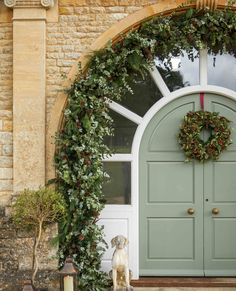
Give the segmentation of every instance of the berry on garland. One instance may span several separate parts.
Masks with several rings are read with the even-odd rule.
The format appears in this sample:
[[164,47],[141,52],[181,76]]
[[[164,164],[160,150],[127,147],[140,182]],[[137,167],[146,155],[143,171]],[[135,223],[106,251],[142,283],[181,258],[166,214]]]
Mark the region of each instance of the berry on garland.
[[[194,112],[190,111],[184,116],[184,120],[180,128],[180,132],[178,136],[179,143],[185,154],[187,158],[186,161],[190,161],[191,159],[195,159],[201,161],[209,160],[210,159],[217,160],[222,152],[232,143],[231,136],[232,131],[229,125],[230,121],[226,117],[220,116],[218,112],[198,111]],[[206,142],[201,139],[200,134],[203,129],[210,130],[210,136]]]

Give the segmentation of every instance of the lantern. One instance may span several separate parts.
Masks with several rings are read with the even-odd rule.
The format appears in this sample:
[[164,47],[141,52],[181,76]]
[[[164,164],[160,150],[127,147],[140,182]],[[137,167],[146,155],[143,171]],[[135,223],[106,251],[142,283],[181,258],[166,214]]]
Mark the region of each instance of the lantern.
[[31,280],[26,280],[24,283],[24,285],[22,291],[34,291]]
[[72,258],[67,258],[63,267],[59,272],[60,276],[60,291],[77,291],[77,272],[73,264],[73,262]]

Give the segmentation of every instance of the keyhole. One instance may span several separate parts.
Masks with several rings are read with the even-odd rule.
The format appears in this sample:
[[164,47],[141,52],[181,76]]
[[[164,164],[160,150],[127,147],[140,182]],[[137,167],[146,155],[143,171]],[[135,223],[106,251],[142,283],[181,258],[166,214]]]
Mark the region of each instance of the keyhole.
[[208,199],[205,199],[206,202],[208,202]]

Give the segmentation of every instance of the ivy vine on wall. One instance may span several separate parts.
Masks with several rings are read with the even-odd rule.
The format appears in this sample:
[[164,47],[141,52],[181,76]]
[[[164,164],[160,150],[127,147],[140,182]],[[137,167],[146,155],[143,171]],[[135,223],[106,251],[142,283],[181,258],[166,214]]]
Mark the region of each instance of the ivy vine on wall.
[[147,75],[154,62],[154,57],[158,56],[161,60],[165,60],[167,66],[171,66],[170,57],[181,55],[184,49],[190,58],[193,58],[193,51],[207,48],[209,52],[214,54],[228,52],[236,57],[236,14],[229,6],[225,9],[212,11],[191,9],[183,12],[176,11],[169,16],[165,17],[160,16],[142,24],[139,28],[121,36],[118,43],[110,43],[103,49],[94,53],[89,62],[86,73],[79,72],[78,77],[68,91],[68,102],[64,114],[63,129],[58,133],[56,141],[57,149],[55,159],[58,189],[63,193],[67,203],[68,218],[60,227],[60,257],[62,262],[68,254],[73,257],[79,271],[79,290],[107,290],[107,279],[105,274],[100,271],[101,258],[106,246],[104,241],[102,227],[97,224],[100,212],[104,208],[105,202],[102,187],[105,176],[102,159],[111,153],[103,141],[105,136],[112,135],[112,121],[108,114],[109,100],[119,100],[130,90],[129,83],[134,77]]

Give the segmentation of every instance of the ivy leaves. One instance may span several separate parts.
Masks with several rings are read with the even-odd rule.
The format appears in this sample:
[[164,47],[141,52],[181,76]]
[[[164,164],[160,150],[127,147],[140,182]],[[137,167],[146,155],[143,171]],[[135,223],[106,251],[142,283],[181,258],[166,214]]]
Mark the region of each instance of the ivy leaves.
[[224,10],[218,10],[214,11],[204,10],[197,10],[191,9],[184,13],[176,12],[165,18],[157,18],[150,21],[143,25],[140,30],[143,36],[152,39],[155,37],[157,44],[156,43],[155,53],[162,59],[170,58],[170,55],[177,55],[181,54],[181,50],[191,51],[194,47],[197,50],[204,48],[208,48],[208,51],[214,54],[219,52],[221,53],[226,51],[231,54],[236,55],[236,16],[234,11],[233,11],[228,7]]
[[64,114],[63,129],[58,133],[56,142],[57,150],[55,157],[55,162],[58,188],[64,195],[67,205],[67,221],[60,228],[60,257],[62,262],[68,255],[72,256],[79,270],[79,290],[107,290],[107,279],[105,274],[100,271],[100,262],[106,246],[104,239],[102,227],[96,224],[100,213],[105,204],[102,188],[106,174],[104,173],[102,159],[110,154],[110,150],[104,143],[104,137],[113,133],[112,120],[109,115],[109,104],[111,100],[120,101],[127,91],[132,92],[129,83],[138,76],[145,76],[154,64],[155,57],[166,61],[167,66],[171,64],[170,57],[181,55],[183,50],[187,52],[190,59],[194,58],[193,51],[205,48],[213,54],[227,52],[236,56],[236,13],[228,8],[224,10],[218,10],[211,12],[207,10],[189,10],[185,13],[177,11],[170,16],[154,18],[141,25],[138,29],[121,36],[119,41],[115,43],[109,42],[106,47],[92,55],[88,64],[86,72],[80,74],[68,91],[68,102]]

